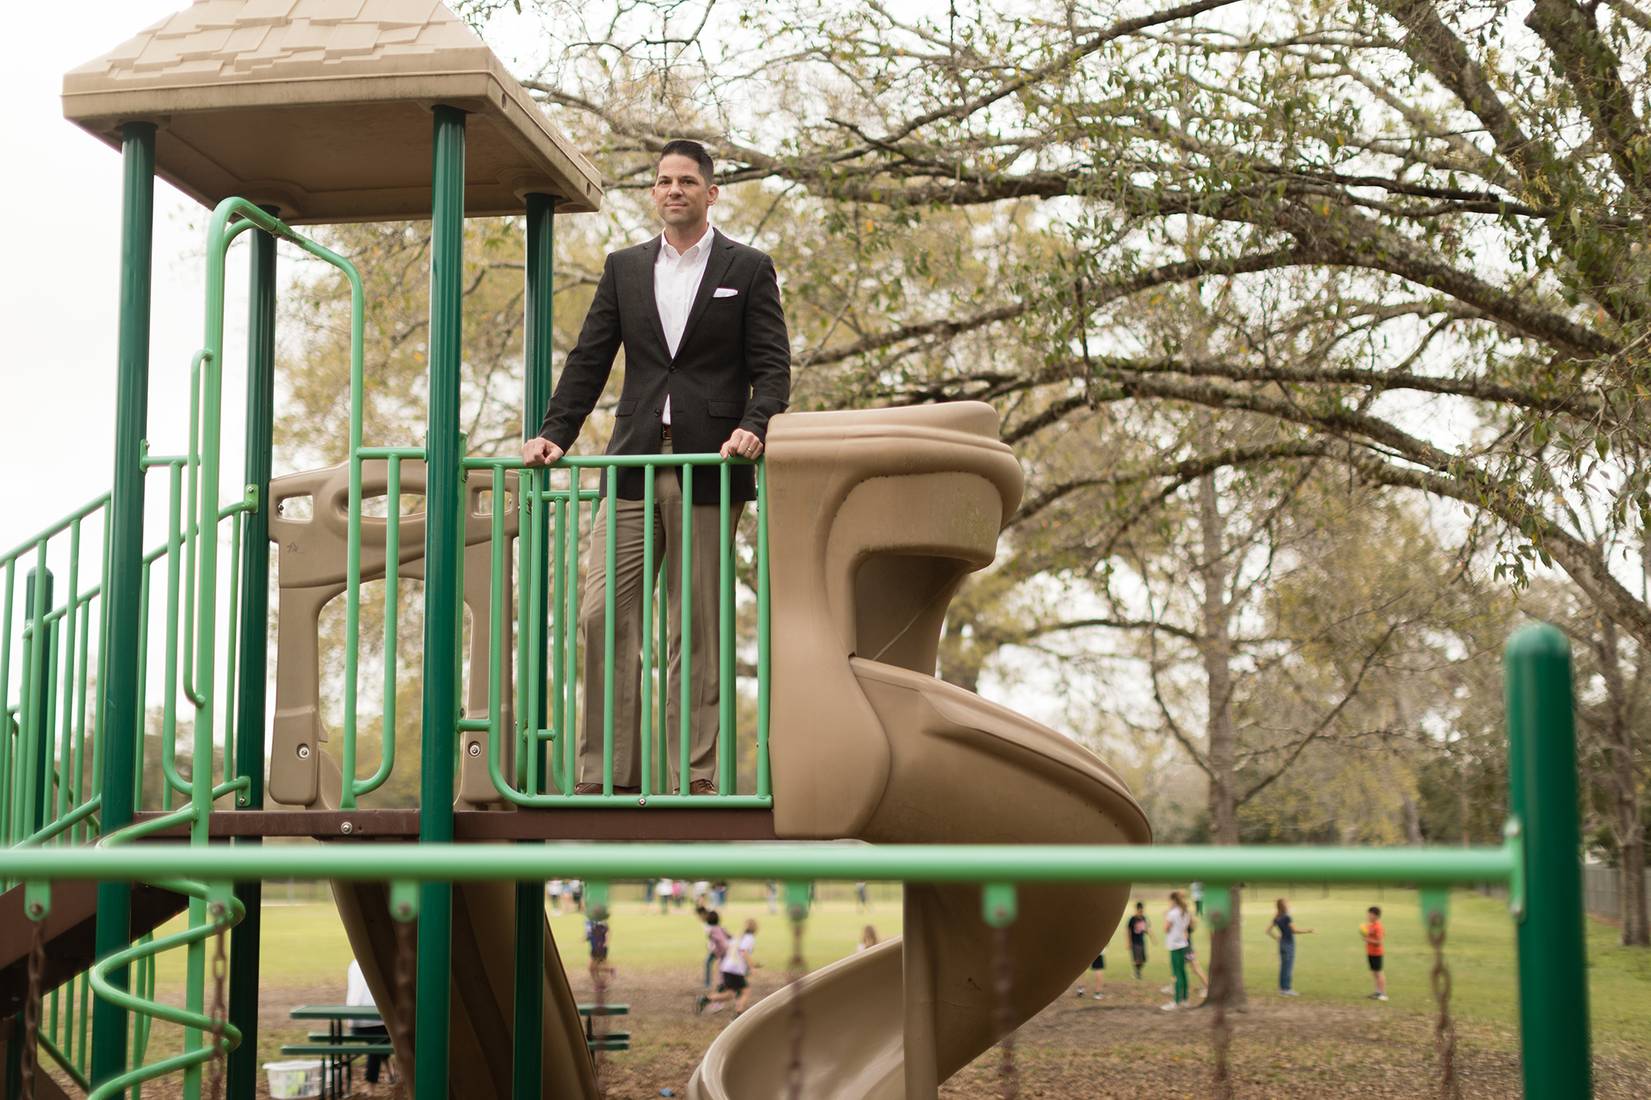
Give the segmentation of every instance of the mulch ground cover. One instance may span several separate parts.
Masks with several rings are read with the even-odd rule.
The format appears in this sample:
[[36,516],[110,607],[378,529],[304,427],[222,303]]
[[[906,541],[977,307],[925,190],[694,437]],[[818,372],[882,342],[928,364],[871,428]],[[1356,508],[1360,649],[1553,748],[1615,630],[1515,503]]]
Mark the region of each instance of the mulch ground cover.
[[[1211,1097],[1211,1010],[1163,1011],[1158,983],[1125,978],[1108,983],[1103,1000],[1064,995],[1019,1030],[1014,1046],[1013,1070],[1020,1097],[1167,1100]],[[1432,1016],[1394,1013],[1390,1004],[1339,1005],[1254,993],[1245,1012],[1232,1014],[1231,1064],[1236,1096],[1385,1100],[1438,1096],[1438,1073]],[[728,1014],[692,1015],[693,980],[652,973],[620,974],[609,996],[632,1007],[621,1025],[632,1033],[632,1050],[604,1056],[602,1073],[609,1100],[652,1100],[664,1096],[685,1097],[687,1083],[706,1046],[729,1020]],[[1458,1026],[1457,1068],[1466,1100],[1507,1100],[1520,1094],[1517,1036],[1511,1030]],[[1596,1051],[1594,1095],[1605,1100],[1651,1097],[1651,1060],[1631,1051]],[[280,1043],[301,1039],[306,1026],[285,1019],[292,1006],[336,996],[335,988],[265,988],[260,1055],[272,1059]],[[944,1085],[940,1095],[948,1100],[1002,1096],[1004,1061],[1001,1049],[985,1053]],[[784,982],[784,971],[758,971],[753,986],[756,997],[771,992]],[[145,1087],[144,1097],[171,1100],[181,1094],[174,1080]],[[354,1096],[378,1100],[398,1095],[390,1085],[367,1088],[358,1077]],[[592,997],[582,972],[575,975],[575,994],[583,1001]],[[778,1084],[774,1096],[751,1100],[784,1100]]]

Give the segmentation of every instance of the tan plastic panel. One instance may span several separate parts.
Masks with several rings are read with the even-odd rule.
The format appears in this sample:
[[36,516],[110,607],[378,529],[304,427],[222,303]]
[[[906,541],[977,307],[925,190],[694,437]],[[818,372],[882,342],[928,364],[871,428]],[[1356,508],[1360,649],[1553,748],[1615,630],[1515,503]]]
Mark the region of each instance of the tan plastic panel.
[[[997,438],[997,414],[983,403],[953,405],[780,416],[771,421],[767,454],[774,620],[771,752],[777,832],[783,837],[914,843],[1149,843],[1149,825],[1117,774],[1068,737],[933,677],[946,605],[964,576],[992,561],[999,531],[1020,500],[1022,477],[1012,454]],[[981,921],[978,887],[908,886],[904,937],[842,961],[757,1004],[714,1041],[689,1087],[696,1100],[762,1100],[785,1093],[792,997],[802,996],[807,1024],[803,1095],[813,1100],[931,1100],[942,1081],[996,1042],[1002,1029],[993,976],[993,938]],[[1127,902],[1126,886],[1025,887],[1007,940],[1014,973],[1010,1015],[1017,1026],[1063,992],[1109,940]]]
[[[511,882],[458,883],[453,893],[453,937],[450,1050],[450,1095],[455,1098],[510,1097],[514,1024],[514,891]],[[545,931],[542,1100],[594,1100],[599,1094],[576,1003],[547,922]],[[383,884],[333,882],[333,894],[354,952],[393,1040],[403,1012],[413,1013],[413,1004],[402,1005],[395,979],[398,963],[397,937]],[[397,1049],[402,1080],[411,1080],[410,1052]]]
[[[271,800],[286,805],[332,809],[338,806],[340,783],[336,761],[319,747],[328,740],[321,718],[321,675],[318,638],[319,617],[326,604],[346,592],[349,467],[344,464],[272,479],[270,537],[277,546],[278,589],[276,703],[267,790]],[[465,712],[471,716],[487,714],[491,595],[491,514],[482,512],[480,500],[491,484],[479,478],[467,483],[463,596],[472,624]],[[459,802],[478,807],[502,802],[489,776],[487,735],[466,731],[460,757]],[[422,512],[401,517],[397,576],[423,581],[425,524]],[[385,576],[387,518],[363,516],[360,553],[363,584]],[[387,462],[368,459],[362,466],[363,499],[383,498],[387,487]],[[400,472],[404,496],[423,496],[427,482],[423,462],[404,461]],[[514,730],[512,661],[507,664],[503,695],[504,729]],[[504,521],[507,539],[515,539],[518,522],[512,478]],[[503,771],[511,775],[514,735],[503,737]],[[309,519],[297,518],[295,503],[306,496],[312,500]],[[514,654],[512,615],[504,623],[506,654]],[[418,752],[418,745],[397,744],[399,752]],[[506,604],[511,604],[513,585],[506,579]]]
[[233,194],[276,207],[291,224],[429,218],[431,209],[431,105],[446,104],[467,111],[465,214],[472,216],[520,214],[528,191],[559,196],[558,211],[596,210],[603,198],[600,174],[547,117],[487,46],[443,4],[420,0],[200,0],[64,76],[64,116],[118,149],[120,126],[131,120],[157,123],[156,173],[208,207]]

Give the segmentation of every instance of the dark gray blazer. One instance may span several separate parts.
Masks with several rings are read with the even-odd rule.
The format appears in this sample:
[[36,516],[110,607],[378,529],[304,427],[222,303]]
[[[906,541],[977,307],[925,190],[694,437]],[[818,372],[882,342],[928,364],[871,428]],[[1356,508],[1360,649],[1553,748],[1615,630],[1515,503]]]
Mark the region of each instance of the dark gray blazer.
[[[677,453],[716,452],[737,427],[764,438],[769,418],[787,408],[790,382],[789,340],[773,262],[768,255],[711,230],[716,236],[675,357],[670,355],[656,304],[653,276],[662,238],[610,253],[575,347],[569,353],[538,433],[565,451],[570,448],[606,385],[617,349],[625,348],[624,379],[607,454],[657,454],[661,444],[662,412],[668,394],[671,401],[673,450]],[[718,480],[714,468],[700,468],[694,479],[694,502],[708,505],[718,500]],[[732,470],[732,495],[741,502],[755,499],[754,470],[743,465]],[[643,498],[642,471],[622,470],[617,491],[623,499]]]

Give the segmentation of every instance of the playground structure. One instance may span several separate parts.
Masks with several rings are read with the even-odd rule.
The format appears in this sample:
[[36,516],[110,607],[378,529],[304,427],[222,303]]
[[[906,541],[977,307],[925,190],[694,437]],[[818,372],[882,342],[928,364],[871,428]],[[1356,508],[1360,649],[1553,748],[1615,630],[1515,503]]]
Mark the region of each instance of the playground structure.
[[[112,490],[6,555],[0,627],[0,877],[0,995],[11,1018],[4,1095],[45,1094],[35,1049],[94,1098],[178,1073],[190,1098],[221,1068],[231,1097],[254,1095],[261,881],[289,875],[327,879],[415,1096],[596,1097],[596,1071],[543,908],[542,881],[575,876],[594,883],[655,876],[784,879],[794,919],[806,914],[807,881],[828,878],[904,881],[905,936],[797,980],[731,1025],[709,1048],[689,1091],[698,1098],[922,1098],[1062,992],[1111,935],[1131,880],[1203,878],[1214,923],[1231,903],[1225,884],[1271,878],[1422,885],[1426,920],[1442,935],[1448,883],[1507,883],[1519,933],[1527,1095],[1574,1096],[1587,1089],[1588,1047],[1568,655],[1550,631],[1526,634],[1510,647],[1512,819],[1504,846],[1456,851],[1150,849],[1148,823],[1115,773],[1067,738],[933,676],[946,606],[966,575],[991,563],[1000,530],[1019,502],[1023,477],[985,404],[783,415],[771,422],[751,546],[690,547],[720,557],[718,793],[671,794],[669,753],[689,739],[667,725],[667,692],[686,690],[664,661],[666,616],[651,537],[644,551],[642,789],[636,796],[613,789],[613,585],[602,652],[581,653],[580,571],[615,565],[581,560],[581,533],[614,511],[616,477],[599,490],[592,470],[642,466],[649,503],[657,476],[717,477],[728,509],[730,463],[714,455],[568,457],[550,471],[463,452],[458,399],[463,217],[524,215],[527,253],[524,433],[532,434],[549,395],[552,216],[597,208],[599,179],[469,29],[431,2],[203,0],[65,79],[65,114],[122,151],[126,168],[115,477]],[[432,219],[429,418],[424,447],[370,444],[363,437],[365,298],[352,263],[293,229],[302,224],[425,217]],[[280,240],[336,268],[352,291],[349,457],[339,468],[271,476],[276,246]],[[153,179],[159,174],[211,208],[204,341],[192,364],[190,436],[178,454],[152,453],[145,436]],[[239,497],[223,500],[221,438],[227,255],[237,237],[250,238],[247,446]],[[422,706],[418,746],[395,744],[399,582],[423,582]],[[377,581],[384,589],[383,703],[361,722],[362,587]],[[603,794],[574,796],[575,741],[585,707],[605,714]],[[412,756],[421,768],[418,809],[375,808],[373,794]],[[188,953],[185,1005],[154,998],[154,958],[173,948]],[[341,665],[323,670],[317,636],[322,607],[345,602]],[[144,543],[145,484],[165,478],[168,511],[162,538]],[[754,730],[743,740],[734,685],[740,661],[753,666]],[[384,733],[378,765],[361,776],[360,731],[373,720]],[[155,1024],[183,1028],[181,1054],[147,1057]],[[278,567],[275,662],[267,654],[271,548]],[[578,690],[585,660],[609,669],[600,700]],[[327,838],[326,846],[259,847],[259,837]],[[143,754],[152,739],[160,788],[144,790]],[[189,774],[175,764],[180,728],[191,739]],[[185,908],[182,932],[150,934]]]

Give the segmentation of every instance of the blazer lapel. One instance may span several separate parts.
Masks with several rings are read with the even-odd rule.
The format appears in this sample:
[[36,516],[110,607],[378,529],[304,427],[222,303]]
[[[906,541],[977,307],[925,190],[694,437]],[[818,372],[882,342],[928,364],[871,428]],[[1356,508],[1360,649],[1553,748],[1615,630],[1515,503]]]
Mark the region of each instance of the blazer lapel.
[[644,299],[644,308],[652,324],[652,331],[658,343],[662,358],[669,359],[670,353],[659,312],[657,295],[655,289],[655,271],[662,243],[662,236],[657,236],[644,245],[642,254],[645,259],[645,265],[639,273],[638,285]]
[[733,242],[714,228],[714,247],[701,280],[678,347],[678,356],[687,347],[697,323],[717,287],[733,261],[735,250]]

